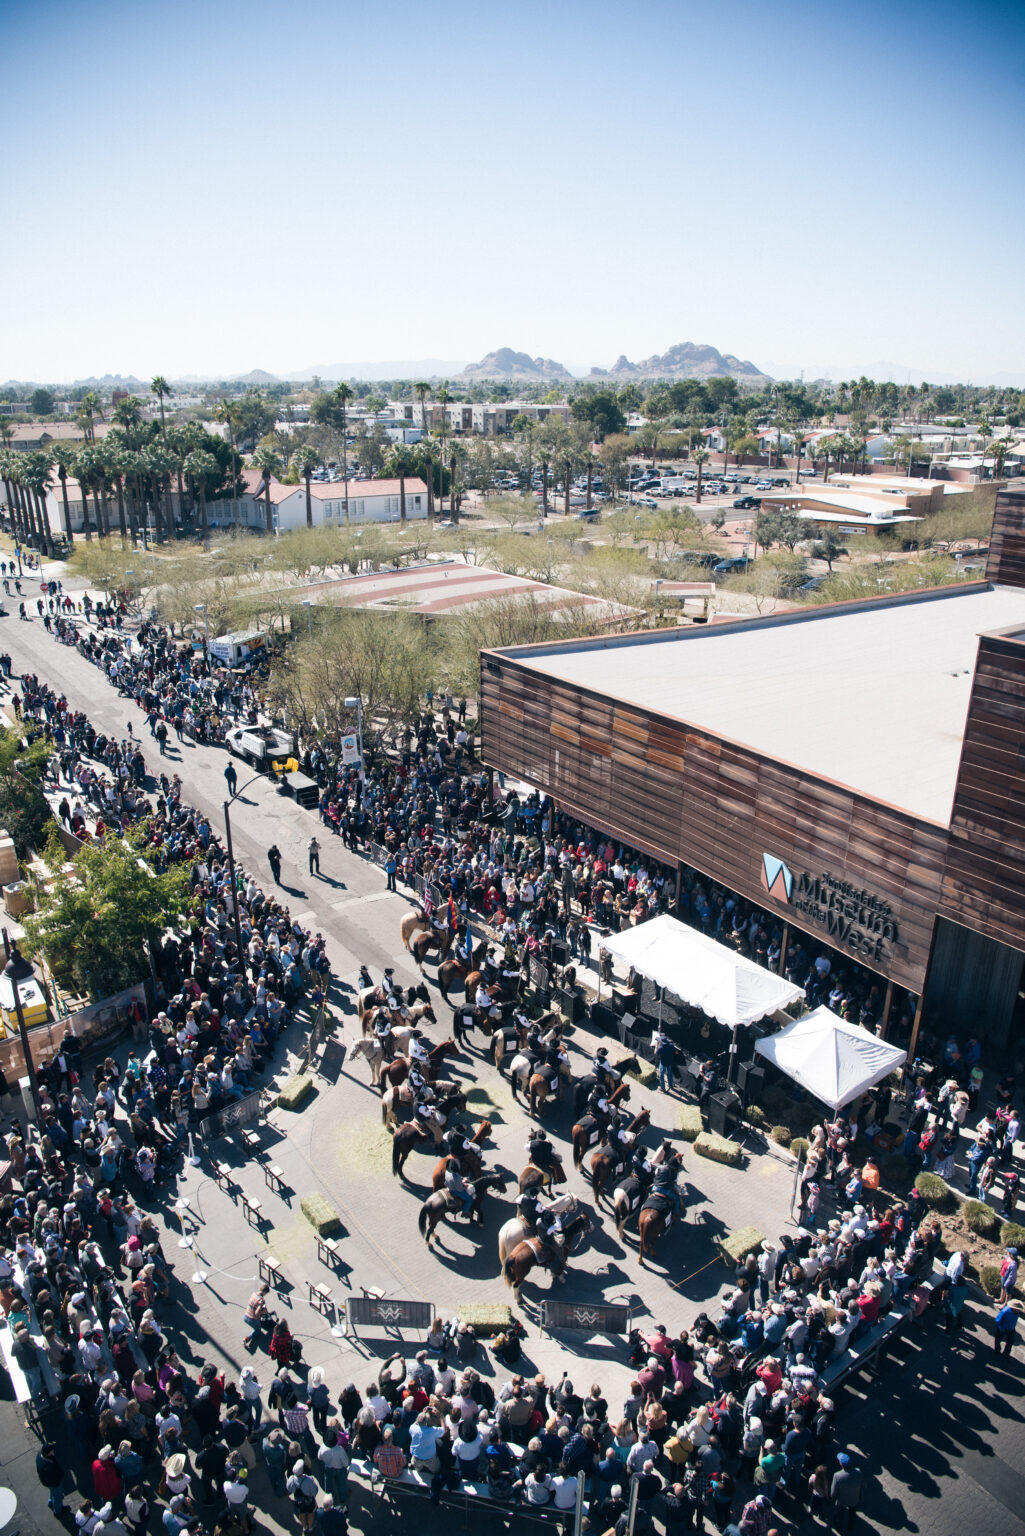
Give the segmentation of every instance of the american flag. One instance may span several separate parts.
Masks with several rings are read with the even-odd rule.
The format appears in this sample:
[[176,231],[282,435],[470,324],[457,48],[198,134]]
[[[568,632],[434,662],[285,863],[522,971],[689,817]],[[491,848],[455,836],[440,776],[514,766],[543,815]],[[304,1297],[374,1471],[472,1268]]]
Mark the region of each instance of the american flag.
[[425,916],[430,919],[434,908],[434,901],[430,886],[425,884],[422,900],[422,904]]

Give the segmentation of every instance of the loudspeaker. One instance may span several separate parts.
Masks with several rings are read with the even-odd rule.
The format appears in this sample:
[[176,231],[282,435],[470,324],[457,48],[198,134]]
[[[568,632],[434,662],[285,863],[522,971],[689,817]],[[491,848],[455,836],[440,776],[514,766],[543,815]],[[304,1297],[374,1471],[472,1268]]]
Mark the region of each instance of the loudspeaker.
[[756,1101],[764,1088],[765,1075],[764,1069],[756,1059],[738,1065],[737,1088],[749,1104]]
[[708,1103],[709,1128],[717,1134],[728,1136],[734,1122],[739,1118],[741,1110],[741,1100],[730,1090],[725,1090],[710,1097]]
[[569,963],[570,955],[570,949],[569,945],[566,941],[558,939],[553,939],[551,947],[552,961],[559,966],[565,966]]
[[574,989],[559,988],[557,993],[560,1010],[566,1015],[570,1022],[575,1023],[584,1016],[585,1006],[583,997]]

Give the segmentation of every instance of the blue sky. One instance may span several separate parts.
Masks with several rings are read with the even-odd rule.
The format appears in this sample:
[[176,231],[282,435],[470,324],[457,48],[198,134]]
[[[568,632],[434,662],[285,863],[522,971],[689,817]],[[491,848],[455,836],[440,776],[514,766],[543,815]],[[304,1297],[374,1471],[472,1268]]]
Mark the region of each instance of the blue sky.
[[0,0],[6,86],[0,98],[6,235],[0,255],[0,377],[62,379],[109,372],[219,374],[366,359],[473,358],[503,344],[582,367],[642,358],[683,340],[706,341],[778,373],[853,375],[887,362],[927,378],[1025,376],[1025,94],[1025,8],[991,4],[691,4],[691,0],[491,5],[246,0],[19,5]]

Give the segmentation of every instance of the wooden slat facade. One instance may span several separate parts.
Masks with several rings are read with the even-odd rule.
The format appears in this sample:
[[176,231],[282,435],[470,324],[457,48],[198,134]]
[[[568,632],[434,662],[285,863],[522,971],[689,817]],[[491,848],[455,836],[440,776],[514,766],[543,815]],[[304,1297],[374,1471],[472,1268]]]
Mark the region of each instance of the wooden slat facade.
[[485,762],[549,792],[560,808],[669,863],[690,865],[820,938],[828,938],[823,927],[765,892],[762,854],[774,854],[798,874],[829,875],[889,904],[899,933],[878,962],[858,956],[875,970],[918,992],[924,982],[942,885],[948,836],[946,829],[886,806],[678,721],[548,677],[506,652],[482,667],[482,751]]
[[1025,587],[1025,491],[1001,490],[997,497],[986,572],[987,579],[996,584]]

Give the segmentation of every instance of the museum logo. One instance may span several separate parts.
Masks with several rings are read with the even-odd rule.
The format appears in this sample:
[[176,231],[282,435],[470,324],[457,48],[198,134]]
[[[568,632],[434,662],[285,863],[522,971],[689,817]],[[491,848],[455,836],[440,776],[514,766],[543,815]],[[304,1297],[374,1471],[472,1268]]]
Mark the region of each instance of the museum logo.
[[789,905],[822,928],[831,941],[865,960],[879,961],[883,958],[885,945],[897,943],[899,935],[897,920],[891,905],[867,891],[828,874],[814,876],[802,871],[796,877],[787,864],[775,855],[763,852],[761,884],[770,896]]

